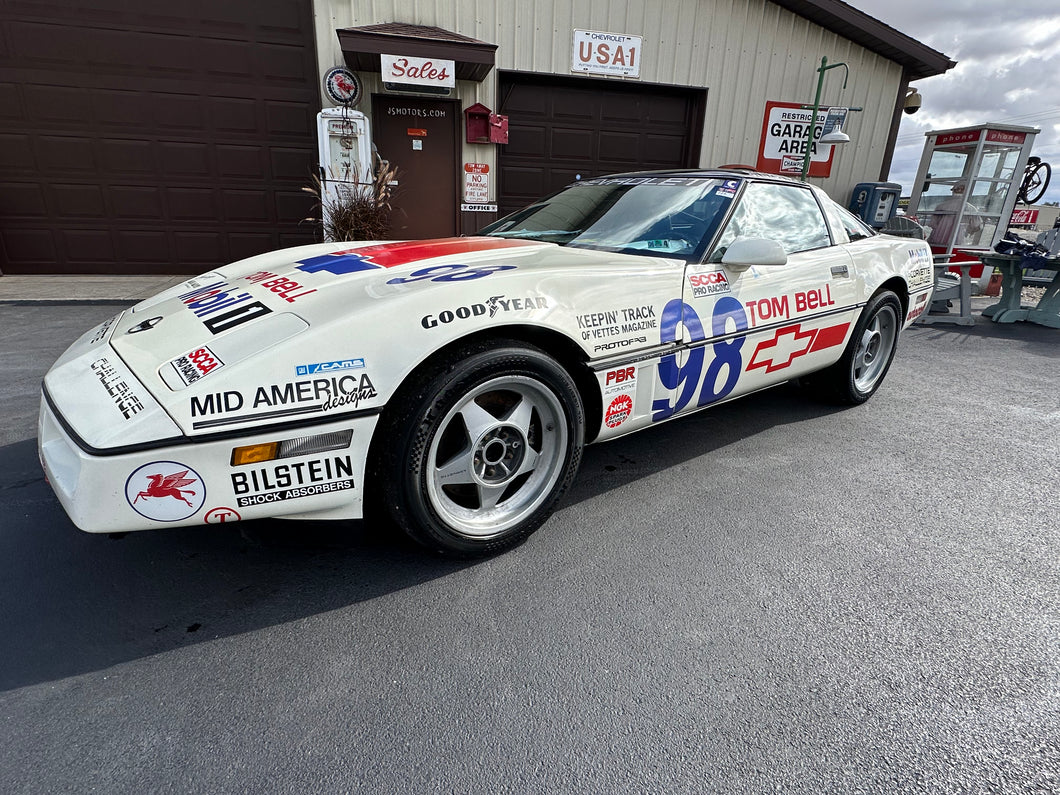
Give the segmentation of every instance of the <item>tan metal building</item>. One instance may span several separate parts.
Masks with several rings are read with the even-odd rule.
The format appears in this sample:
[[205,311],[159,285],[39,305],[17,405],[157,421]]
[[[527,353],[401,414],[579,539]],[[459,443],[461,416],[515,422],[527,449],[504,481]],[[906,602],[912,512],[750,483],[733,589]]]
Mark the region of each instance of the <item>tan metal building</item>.
[[[954,61],[838,0],[606,0],[592,3],[567,0],[479,3],[420,0],[315,0],[318,69],[345,64],[363,80],[364,98],[357,108],[372,118],[375,143],[381,155],[405,173],[397,200],[404,214],[394,222],[395,235],[414,237],[472,231],[497,216],[481,207],[495,204],[502,215],[579,177],[633,169],[757,164],[768,102],[813,103],[822,58],[847,64],[848,80],[842,69],[825,72],[821,104],[863,108],[849,115],[845,128],[853,142],[836,149],[828,178],[814,180],[845,204],[855,183],[885,179],[910,81],[947,71]],[[394,91],[380,73],[380,54],[455,62],[458,79],[446,99]],[[508,119],[507,144],[468,143],[461,111],[477,103]],[[461,212],[464,164],[488,167],[489,199],[473,213]],[[420,113],[445,114],[430,130],[399,122]],[[451,156],[446,126],[452,124],[457,153]],[[419,170],[428,169],[431,176],[418,180]],[[449,160],[447,169],[429,163]],[[421,206],[434,208],[425,218]]]
[[[78,5],[0,4],[0,90],[5,121],[0,141],[0,273],[195,273],[263,250],[312,241],[320,230],[304,221],[312,200],[302,191],[317,168],[317,111],[333,104],[320,85],[331,67],[347,65],[364,83],[359,109],[373,122],[373,139],[381,155],[402,169],[393,233],[407,238],[470,233],[502,213],[577,178],[624,170],[757,163],[767,102],[812,102],[821,58],[846,63],[850,76],[843,91],[843,69],[825,73],[823,105],[861,106],[844,125],[853,141],[835,153],[825,188],[844,203],[854,183],[886,177],[908,82],[951,69],[953,61],[838,0],[499,0],[231,0],[185,8],[168,0],[86,0]],[[411,64],[452,61],[456,80],[448,94],[401,91],[383,85],[380,55],[408,57]],[[476,105],[508,120],[508,143],[468,143],[465,112]]]

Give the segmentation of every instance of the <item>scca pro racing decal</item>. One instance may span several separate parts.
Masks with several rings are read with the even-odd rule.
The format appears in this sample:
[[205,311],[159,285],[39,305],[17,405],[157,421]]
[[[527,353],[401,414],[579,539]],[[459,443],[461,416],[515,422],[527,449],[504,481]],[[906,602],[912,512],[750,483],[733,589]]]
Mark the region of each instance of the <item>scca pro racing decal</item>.
[[[722,399],[733,391],[743,368],[741,350],[745,341],[744,337],[715,341],[710,347],[714,356],[704,372],[706,348],[701,346],[688,349],[685,365],[679,365],[676,353],[663,356],[658,365],[659,380],[666,389],[678,391],[673,404],[666,398],[653,401],[652,422],[667,419],[687,406],[700,387],[697,406],[702,407]],[[706,338],[701,319],[693,308],[679,299],[673,299],[664,307],[660,330],[661,342],[679,341],[678,327],[681,322],[689,332],[692,343]],[[749,326],[747,311],[738,299],[724,294],[714,304],[712,319],[712,336],[718,337],[731,333],[727,327],[730,320],[734,324],[736,333],[746,331]],[[718,381],[724,372],[724,380]]]
[[185,385],[189,386],[211,372],[222,367],[224,363],[208,346],[202,346],[171,361],[170,365]]
[[[406,265],[414,262],[461,254],[539,244],[530,241],[512,240],[500,238],[452,238],[427,243],[416,241],[368,246],[331,253],[299,261],[297,268],[309,274],[323,271],[337,276],[362,271]],[[488,275],[492,270],[474,269],[476,276],[464,275],[465,279]],[[447,269],[446,273],[453,274],[453,269],[467,269],[466,265],[440,266]],[[515,266],[502,266],[494,270],[511,268]],[[432,277],[420,275],[420,279]],[[456,280],[454,276],[448,280]]]
[[149,519],[166,522],[179,521],[194,515],[204,505],[206,488],[199,474],[186,465],[171,461],[152,462],[140,467],[131,474],[126,483],[126,495],[129,505],[139,514]]
[[767,374],[790,366],[794,359],[804,355],[839,345],[844,341],[850,324],[846,323],[819,329],[814,328],[802,329],[799,323],[776,330],[773,339],[760,342],[756,348],[747,367],[748,371],[758,368],[764,368]]

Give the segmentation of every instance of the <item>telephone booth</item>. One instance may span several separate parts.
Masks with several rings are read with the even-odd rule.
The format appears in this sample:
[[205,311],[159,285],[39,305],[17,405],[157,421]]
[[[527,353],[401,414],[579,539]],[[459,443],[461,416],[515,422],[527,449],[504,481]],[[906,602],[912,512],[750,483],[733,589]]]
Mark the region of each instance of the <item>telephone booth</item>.
[[[930,230],[928,240],[936,259],[953,263],[978,261],[982,253],[990,252],[1007,230],[1027,160],[1039,129],[1005,124],[985,124],[969,127],[929,132],[911,195],[907,213]],[[979,264],[966,268],[970,278],[984,288],[990,277],[990,271]]]

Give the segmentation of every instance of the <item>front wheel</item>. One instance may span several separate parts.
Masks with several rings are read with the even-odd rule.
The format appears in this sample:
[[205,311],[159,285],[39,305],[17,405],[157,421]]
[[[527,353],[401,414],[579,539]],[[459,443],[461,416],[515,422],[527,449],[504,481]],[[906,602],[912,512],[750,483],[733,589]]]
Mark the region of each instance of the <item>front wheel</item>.
[[473,344],[432,365],[395,403],[396,407],[384,420],[379,469],[385,504],[399,525],[414,539],[441,552],[462,556],[492,554],[520,543],[546,520],[578,470],[584,438],[584,414],[578,390],[567,372],[541,350],[511,342]]
[[896,351],[902,316],[901,303],[895,293],[885,290],[874,295],[863,310],[842,358],[832,366],[807,378],[807,382],[824,398],[840,404],[859,405],[868,400],[880,386],[893,360]]

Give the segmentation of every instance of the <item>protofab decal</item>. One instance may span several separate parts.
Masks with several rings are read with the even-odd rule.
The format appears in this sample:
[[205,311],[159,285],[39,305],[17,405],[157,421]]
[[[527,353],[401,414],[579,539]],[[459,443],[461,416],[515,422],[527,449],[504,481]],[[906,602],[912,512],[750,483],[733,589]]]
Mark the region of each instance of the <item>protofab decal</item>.
[[130,475],[126,484],[127,503],[139,514],[154,521],[171,522],[186,519],[199,511],[205,502],[206,488],[199,474],[187,465],[171,461],[158,461],[141,466]]

